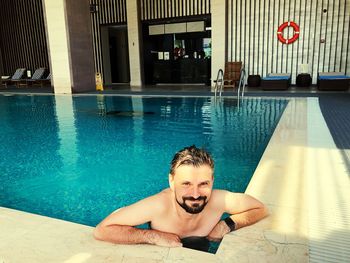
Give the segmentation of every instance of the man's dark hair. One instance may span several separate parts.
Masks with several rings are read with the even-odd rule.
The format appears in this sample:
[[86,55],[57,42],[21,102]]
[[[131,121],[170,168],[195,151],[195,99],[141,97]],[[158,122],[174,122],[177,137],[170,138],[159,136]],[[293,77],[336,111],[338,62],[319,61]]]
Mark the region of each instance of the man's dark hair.
[[211,167],[213,171],[214,169],[214,162],[211,156],[210,155],[206,150],[197,148],[195,145],[191,145],[193,146],[186,147],[175,154],[171,162],[171,165],[170,174],[173,175],[175,174],[175,169],[180,166],[183,165],[192,165],[196,167],[198,167],[202,165],[207,165]]

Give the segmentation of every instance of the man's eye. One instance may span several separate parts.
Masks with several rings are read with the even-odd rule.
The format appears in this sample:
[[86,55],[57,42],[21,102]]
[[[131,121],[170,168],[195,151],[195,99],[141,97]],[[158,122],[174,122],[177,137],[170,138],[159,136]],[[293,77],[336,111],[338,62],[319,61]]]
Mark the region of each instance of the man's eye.
[[191,184],[188,182],[184,182],[183,185],[185,186],[189,186]]

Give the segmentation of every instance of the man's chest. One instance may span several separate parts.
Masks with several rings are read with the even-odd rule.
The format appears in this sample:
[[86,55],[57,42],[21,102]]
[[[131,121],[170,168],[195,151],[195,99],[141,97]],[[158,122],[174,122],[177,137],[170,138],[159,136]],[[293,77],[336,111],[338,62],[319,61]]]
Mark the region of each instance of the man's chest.
[[152,229],[158,230],[164,232],[168,232],[176,234],[181,238],[189,236],[207,236],[219,221],[221,217],[221,213],[206,213],[208,214],[203,214],[199,220],[182,220],[179,218],[169,216],[171,215],[166,215],[153,220],[151,224]]

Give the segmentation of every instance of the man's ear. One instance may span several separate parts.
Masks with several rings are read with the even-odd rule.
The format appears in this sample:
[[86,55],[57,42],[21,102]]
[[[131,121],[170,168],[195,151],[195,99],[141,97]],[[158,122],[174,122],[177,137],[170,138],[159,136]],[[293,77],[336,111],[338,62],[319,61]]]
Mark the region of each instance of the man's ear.
[[174,191],[174,175],[170,174],[169,175],[169,185],[171,190]]

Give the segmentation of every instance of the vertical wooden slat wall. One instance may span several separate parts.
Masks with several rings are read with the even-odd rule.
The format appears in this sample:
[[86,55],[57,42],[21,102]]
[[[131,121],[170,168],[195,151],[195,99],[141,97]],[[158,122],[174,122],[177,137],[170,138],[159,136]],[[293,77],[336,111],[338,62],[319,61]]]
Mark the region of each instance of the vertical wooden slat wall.
[[[228,44],[227,61],[244,61],[248,74],[259,74],[264,77],[269,73],[292,73],[292,81],[294,85],[296,76],[301,72],[300,64],[308,64],[308,71],[312,76],[315,85],[318,72],[329,71],[339,71],[350,75],[350,42],[349,38],[350,30],[350,0],[252,0],[248,1],[238,0],[228,0]],[[295,21],[300,27],[300,35],[298,40],[292,44],[286,45],[277,40],[277,28],[285,21]],[[292,37],[293,29],[287,28],[283,33],[286,38]]]
[[33,71],[40,67],[44,67],[49,68],[48,52],[47,47],[42,5],[41,0],[29,0],[25,1],[19,0],[0,0],[0,46],[1,52],[2,70],[1,74],[8,75],[12,75],[17,68],[24,67]]
[[[2,52],[0,48],[0,76],[6,75],[4,73],[2,58]],[[1,83],[1,79],[0,81]]]
[[171,18],[189,16],[202,15],[206,15],[210,14],[210,0],[141,0],[141,21],[151,20]]
[[92,28],[93,40],[93,46],[94,54],[95,68],[96,72],[103,72],[102,52],[101,48],[100,27],[102,25],[112,24],[116,24],[125,25],[127,21],[126,12],[126,0],[90,0],[90,6],[96,6],[96,12],[91,13]]

